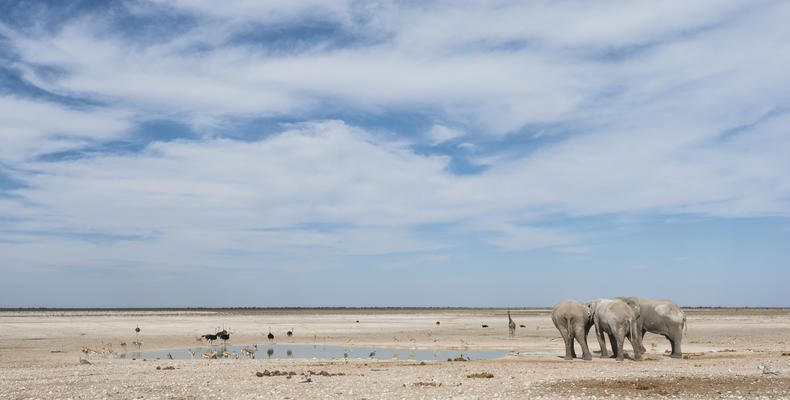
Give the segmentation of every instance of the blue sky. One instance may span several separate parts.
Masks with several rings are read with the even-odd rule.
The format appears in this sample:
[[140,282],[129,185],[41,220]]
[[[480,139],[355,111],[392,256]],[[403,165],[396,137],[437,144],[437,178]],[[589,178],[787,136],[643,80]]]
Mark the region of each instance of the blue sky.
[[0,306],[120,307],[175,306],[549,306],[561,300],[634,295],[672,299],[686,306],[789,306],[784,285],[790,278],[790,85],[790,3],[778,1],[608,2],[481,2],[231,1],[173,1],[0,2],[0,265]]

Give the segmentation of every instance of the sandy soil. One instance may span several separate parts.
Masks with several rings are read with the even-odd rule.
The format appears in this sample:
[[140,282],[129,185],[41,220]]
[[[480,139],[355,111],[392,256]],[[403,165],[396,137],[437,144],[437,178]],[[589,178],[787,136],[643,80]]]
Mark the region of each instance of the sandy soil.
[[[513,320],[527,327],[517,329],[515,338],[508,337],[506,310],[281,310],[201,311],[0,311],[0,399],[55,398],[162,398],[175,399],[212,398],[265,398],[288,399],[321,398],[387,399],[400,398],[790,398],[790,309],[727,309],[688,310],[688,335],[683,344],[685,357],[681,360],[667,358],[668,341],[651,333],[644,339],[648,351],[645,362],[604,359],[564,361],[559,357],[565,349],[547,310],[513,310]],[[223,326],[232,332],[231,344],[240,345],[269,342],[264,335],[271,329],[278,343],[372,346],[412,349],[472,349],[549,350],[558,355],[511,356],[496,360],[474,361],[404,361],[287,359],[283,360],[123,360],[113,358],[109,351],[122,352],[120,343],[125,342],[130,352],[139,325],[143,350],[193,347],[198,336]],[[301,383],[306,371],[312,371],[312,382]],[[590,335],[591,350],[598,351],[597,341]],[[293,328],[294,336],[288,339],[284,332]],[[86,356],[82,348],[97,350]],[[91,364],[79,363],[85,357]]]

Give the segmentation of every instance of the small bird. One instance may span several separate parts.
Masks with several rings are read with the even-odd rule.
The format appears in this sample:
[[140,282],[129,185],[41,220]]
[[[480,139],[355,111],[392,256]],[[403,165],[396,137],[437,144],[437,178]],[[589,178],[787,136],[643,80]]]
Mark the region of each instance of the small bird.
[[372,351],[371,353],[370,351],[369,357],[371,358],[375,357],[376,353],[376,351]]

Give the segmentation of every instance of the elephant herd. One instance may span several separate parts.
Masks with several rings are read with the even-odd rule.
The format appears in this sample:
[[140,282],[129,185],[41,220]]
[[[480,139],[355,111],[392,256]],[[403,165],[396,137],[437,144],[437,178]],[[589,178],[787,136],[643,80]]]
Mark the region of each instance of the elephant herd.
[[642,355],[646,350],[642,344],[642,340],[646,332],[662,335],[670,341],[672,349],[671,358],[682,358],[681,341],[686,328],[686,318],[684,312],[671,300],[653,300],[637,297],[618,297],[614,299],[598,299],[583,303],[573,300],[566,300],[555,305],[552,312],[552,321],[564,339],[566,351],[565,360],[575,359],[574,339],[581,345],[583,360],[591,360],[592,356],[587,343],[587,336],[591,327],[595,326],[595,331],[601,350],[601,358],[609,358],[604,335],[608,335],[614,358],[621,362],[624,358],[624,341],[628,337],[634,351],[633,360],[642,361]]

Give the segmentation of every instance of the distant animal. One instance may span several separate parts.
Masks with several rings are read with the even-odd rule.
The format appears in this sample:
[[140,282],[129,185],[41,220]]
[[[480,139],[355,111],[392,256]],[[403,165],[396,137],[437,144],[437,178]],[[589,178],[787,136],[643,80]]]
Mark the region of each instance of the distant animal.
[[526,327],[524,324],[520,324],[519,327],[522,328],[526,328]]
[[481,324],[482,328],[486,328],[490,327],[486,324],[482,324],[482,326]]
[[230,339],[230,334],[225,330],[222,331],[217,333],[217,337],[222,340],[223,340],[223,343],[228,342],[226,341]]
[[243,348],[242,351],[242,355],[245,356],[249,356],[251,359],[254,358],[255,352],[257,352],[257,344],[256,344],[252,347],[254,348]]
[[173,358],[172,354],[168,352],[167,355],[168,359],[173,360]]
[[509,323],[508,321],[509,335],[511,337],[515,336],[516,325],[514,321],[512,320],[510,311],[508,311],[508,315]]
[[267,338],[270,340],[268,341],[273,341],[275,337],[273,333],[272,333],[270,329],[267,336]]
[[357,323],[359,323],[359,320],[354,321]]
[[188,352],[191,356],[191,357],[193,360],[195,356],[195,352],[191,350],[188,350]]
[[141,330],[142,329],[138,326],[140,325],[136,326],[135,331],[137,333],[139,333]]
[[216,358],[217,354],[218,353],[211,351],[213,352],[204,352],[201,354],[202,358],[208,359],[211,358]]
[[371,358],[375,357],[376,353],[376,351],[372,351],[371,353],[370,351],[369,357]]
[[218,336],[217,334],[206,334],[201,336],[202,337],[206,339],[209,345],[211,345],[213,341],[217,340]]
[[440,325],[440,321],[436,321],[436,325]]
[[286,335],[289,337],[292,337],[293,335],[293,327],[291,330],[287,331]]

